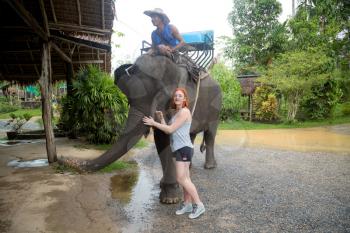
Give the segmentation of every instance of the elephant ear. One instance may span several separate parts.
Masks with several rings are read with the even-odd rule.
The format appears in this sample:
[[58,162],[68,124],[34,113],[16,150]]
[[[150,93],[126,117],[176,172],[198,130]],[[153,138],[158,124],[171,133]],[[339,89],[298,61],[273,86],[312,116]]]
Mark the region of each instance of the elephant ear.
[[162,79],[164,76],[166,69],[168,61],[168,60],[169,59],[164,56],[154,56],[148,55],[147,54],[139,57],[135,62],[136,65],[143,73],[156,79]]

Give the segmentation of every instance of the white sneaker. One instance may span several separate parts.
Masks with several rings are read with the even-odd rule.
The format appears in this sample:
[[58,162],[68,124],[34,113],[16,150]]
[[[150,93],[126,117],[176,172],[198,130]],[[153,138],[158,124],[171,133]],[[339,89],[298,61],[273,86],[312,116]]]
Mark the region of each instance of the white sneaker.
[[192,219],[198,218],[201,215],[205,212],[205,208],[203,204],[197,205],[198,204],[193,204],[193,209],[191,214],[189,214],[189,218]]
[[176,210],[176,215],[181,215],[187,213],[191,213],[193,209],[192,204],[190,203],[184,204],[186,203],[182,202],[178,210]]

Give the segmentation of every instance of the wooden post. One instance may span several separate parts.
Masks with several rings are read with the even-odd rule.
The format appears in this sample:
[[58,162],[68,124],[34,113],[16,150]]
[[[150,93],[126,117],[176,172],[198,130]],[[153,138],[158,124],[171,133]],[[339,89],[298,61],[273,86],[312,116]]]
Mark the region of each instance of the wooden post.
[[253,100],[252,96],[254,95],[250,94],[249,95],[249,121],[252,121],[252,112],[253,104]]
[[42,70],[41,75],[39,81],[41,91],[42,101],[42,119],[43,119],[46,138],[46,146],[48,159],[49,163],[53,163],[53,162],[57,161],[57,156],[55,143],[54,138],[54,134],[52,124],[52,111],[51,107],[52,85],[51,62],[50,43],[44,41],[42,51]]

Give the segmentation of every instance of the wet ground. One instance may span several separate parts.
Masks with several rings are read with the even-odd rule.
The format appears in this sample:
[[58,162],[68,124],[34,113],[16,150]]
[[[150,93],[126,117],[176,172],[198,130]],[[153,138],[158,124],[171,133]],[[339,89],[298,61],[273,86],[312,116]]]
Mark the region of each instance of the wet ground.
[[[123,159],[128,160],[135,160],[138,164],[137,168],[106,174],[92,174],[82,175],[67,173],[62,174],[56,173],[49,167],[35,168],[15,168],[5,166],[10,161],[21,158],[26,160],[44,158],[45,149],[42,143],[23,144],[18,146],[0,147],[0,232],[350,232],[350,124],[331,127],[289,130],[219,131],[216,152],[218,168],[211,170],[203,169],[204,157],[196,147],[192,170],[192,178],[208,211],[197,220],[190,220],[185,216],[176,216],[174,212],[177,206],[160,204],[158,200],[159,188],[159,181],[162,175],[159,160],[153,145],[141,150],[135,150]],[[86,156],[92,158],[97,156],[102,152],[75,148],[75,143],[61,138],[57,146],[58,153],[81,158]]]
[[267,134],[265,130],[221,130],[217,136],[217,141],[219,144],[240,146],[241,147],[266,148],[273,149],[291,150],[293,151],[310,152],[315,151],[326,152],[345,153],[350,151],[350,135],[349,124],[344,124],[341,125],[311,128],[289,129],[270,129]]

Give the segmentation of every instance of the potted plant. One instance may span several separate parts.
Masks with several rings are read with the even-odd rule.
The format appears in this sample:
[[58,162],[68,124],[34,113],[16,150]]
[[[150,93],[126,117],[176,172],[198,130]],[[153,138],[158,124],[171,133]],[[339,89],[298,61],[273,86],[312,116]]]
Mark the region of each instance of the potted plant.
[[12,130],[5,133],[7,133],[8,140],[11,140],[16,139],[17,134],[20,132],[23,125],[33,117],[30,114],[26,113],[25,113],[22,115],[17,115],[13,113],[10,114],[11,119],[8,121],[7,125],[10,125],[12,128]]

